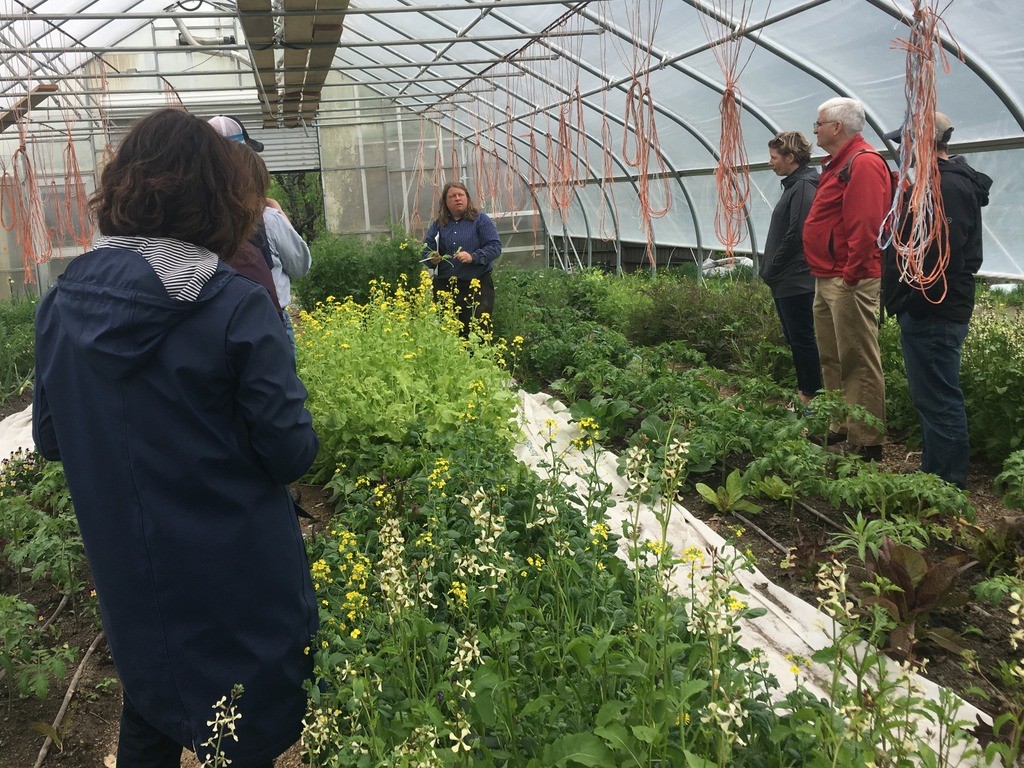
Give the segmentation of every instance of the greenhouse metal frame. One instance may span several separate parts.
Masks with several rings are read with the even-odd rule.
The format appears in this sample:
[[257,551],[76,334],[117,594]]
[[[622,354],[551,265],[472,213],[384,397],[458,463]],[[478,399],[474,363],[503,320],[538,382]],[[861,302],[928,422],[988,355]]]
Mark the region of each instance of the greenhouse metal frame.
[[[920,0],[637,0],[443,2],[314,0],[185,1],[169,5],[159,0],[4,0],[0,26],[0,170],[3,174],[5,268],[9,292],[48,285],[86,241],[85,202],[102,161],[133,119],[170,103],[200,115],[237,115],[266,147],[264,158],[272,171],[321,171],[329,230],[369,236],[399,226],[415,233],[426,227],[443,181],[463,178],[499,224],[508,261],[573,268],[596,264],[617,270],[663,266],[712,256],[758,255],[780,187],[767,162],[767,142],[780,130],[800,130],[810,139],[818,105],[835,96],[855,97],[866,106],[865,138],[892,160],[899,148],[881,137],[904,123],[907,113],[908,38]],[[1007,0],[957,0],[929,3],[942,18],[934,58],[937,104],[955,123],[951,149],[995,180],[984,216],[985,262],[981,274],[993,280],[1024,280],[1022,193],[1024,22]],[[729,160],[722,116],[735,105],[739,123],[729,147],[746,159],[726,184],[733,193],[733,234],[723,239],[721,166]]]

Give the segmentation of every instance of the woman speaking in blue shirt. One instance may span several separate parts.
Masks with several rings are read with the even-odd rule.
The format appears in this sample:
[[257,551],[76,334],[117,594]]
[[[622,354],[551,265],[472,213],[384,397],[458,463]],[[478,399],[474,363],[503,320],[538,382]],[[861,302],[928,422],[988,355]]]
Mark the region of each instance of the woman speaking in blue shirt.
[[443,293],[451,293],[462,324],[462,335],[467,338],[472,318],[478,318],[485,330],[489,324],[494,304],[493,263],[501,254],[501,244],[495,225],[489,216],[477,210],[465,185],[460,182],[450,182],[444,186],[438,208],[438,215],[425,234],[424,262],[434,266],[433,288],[435,300]]

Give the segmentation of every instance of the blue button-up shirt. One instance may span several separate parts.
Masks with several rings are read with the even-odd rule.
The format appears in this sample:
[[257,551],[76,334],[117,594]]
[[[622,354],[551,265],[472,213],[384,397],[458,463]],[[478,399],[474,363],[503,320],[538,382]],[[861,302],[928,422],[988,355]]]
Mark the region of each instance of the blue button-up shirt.
[[[501,243],[495,226],[490,217],[483,213],[478,213],[473,220],[464,218],[457,221],[453,220],[441,228],[435,219],[425,234],[423,257],[427,258],[434,249],[443,257],[437,267],[437,277],[445,280],[454,277],[465,280],[477,278],[492,270],[494,261],[501,255]],[[462,251],[469,252],[473,258],[472,263],[465,264],[451,258],[461,246]],[[430,267],[429,262],[425,262],[426,266]]]

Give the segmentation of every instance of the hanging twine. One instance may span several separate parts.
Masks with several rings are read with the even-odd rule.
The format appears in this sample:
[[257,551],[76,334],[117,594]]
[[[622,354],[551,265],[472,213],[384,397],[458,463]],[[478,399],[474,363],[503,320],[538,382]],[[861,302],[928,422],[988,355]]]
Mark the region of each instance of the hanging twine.
[[78,161],[75,146],[68,125],[68,139],[63,151],[64,163],[64,193],[61,207],[62,232],[73,239],[84,251],[92,241],[94,229],[88,208],[87,194]]
[[425,143],[428,124],[425,114],[421,113],[419,119],[419,135],[414,166],[414,184],[411,193],[411,208],[410,225],[412,231],[417,232],[423,230],[423,223],[420,211],[419,198],[424,187],[425,165]]
[[741,127],[741,98],[735,82],[727,75],[727,86],[723,94],[720,106],[721,120],[721,153],[715,174],[718,197],[715,219],[715,234],[724,247],[728,257],[733,257],[735,249],[745,238],[745,214],[750,195],[749,167]]
[[[632,53],[632,77],[626,96],[622,150],[624,162],[636,170],[636,182],[642,230],[646,241],[646,255],[650,265],[655,267],[653,219],[666,215],[671,208],[672,196],[664,155],[661,150],[656,127],[656,112],[650,85],[651,55],[662,7],[662,0],[647,0],[646,3],[637,2],[630,15],[630,31],[634,46]],[[662,184],[663,205],[657,208],[652,202],[650,175],[652,157],[657,165],[657,172]]]
[[[63,149],[63,197],[57,209],[61,239],[70,238],[85,251],[93,239],[94,227],[89,211],[87,195],[77,156],[77,152],[72,133],[77,117],[74,109],[67,100],[60,106],[66,134],[66,142]],[[56,187],[54,183],[54,200],[58,199]]]
[[[946,274],[950,256],[947,220],[942,199],[935,125],[937,94],[935,72],[936,50],[945,72],[949,73],[950,65],[942,47],[941,30],[947,27],[937,6],[944,0],[914,0],[914,11],[909,38],[895,40],[895,46],[906,51],[905,90],[907,105],[902,132],[899,177],[891,206],[881,225],[878,242],[883,249],[893,245],[902,281],[920,292],[932,303],[941,303],[947,295]],[[925,257],[934,249],[934,263],[926,266]],[[940,290],[927,293],[933,286],[941,286]]]
[[[724,86],[720,106],[720,122],[721,130],[719,160],[715,174],[718,197],[715,219],[716,236],[724,247],[727,257],[733,259],[736,247],[746,238],[745,221],[750,195],[749,169],[742,131],[741,117],[742,97],[738,84],[739,78],[750,57],[740,64],[743,39],[742,30],[747,26],[752,4],[749,0],[740,0],[739,4],[734,0],[709,0],[707,4],[711,12],[699,14],[700,21],[724,79]],[[724,23],[724,19],[734,20],[731,26]]]
[[46,224],[40,186],[34,164],[27,151],[25,120],[20,123],[22,132],[21,143],[12,155],[13,177],[13,197],[16,201],[14,220],[15,239],[21,250],[24,278],[27,283],[35,283],[35,266],[49,260],[53,253],[53,232]]

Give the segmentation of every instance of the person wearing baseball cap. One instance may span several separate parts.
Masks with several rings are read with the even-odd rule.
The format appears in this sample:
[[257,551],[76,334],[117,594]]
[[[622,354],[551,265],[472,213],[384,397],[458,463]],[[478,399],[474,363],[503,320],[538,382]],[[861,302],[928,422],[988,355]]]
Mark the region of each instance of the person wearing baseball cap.
[[[893,255],[886,254],[886,287],[885,310],[896,316],[901,329],[901,342],[911,400],[919,414],[922,453],[920,469],[966,489],[969,458],[968,425],[964,398],[960,385],[961,352],[973,311],[975,295],[975,275],[983,264],[981,208],[988,204],[991,178],[969,166],[962,156],[949,155],[949,143],[954,127],[949,117],[938,111],[934,116],[936,149],[942,203],[947,221],[949,259],[942,278],[924,289],[899,279],[900,269]],[[934,272],[940,253],[940,243],[933,242],[924,256],[922,268],[924,275]],[[901,226],[908,237],[914,225],[915,211],[907,211]],[[901,144],[905,127],[883,137]]]
[[226,115],[217,115],[206,121],[221,135],[227,138],[244,143],[258,153],[264,151],[264,144],[250,137],[244,126],[237,117]]
[[[262,252],[271,270],[276,293],[277,303],[281,309],[281,317],[292,344],[293,354],[296,350],[294,329],[288,307],[291,301],[291,281],[305,275],[311,267],[311,254],[307,244],[295,229],[278,202],[271,198],[266,198],[263,219],[252,241]],[[250,137],[238,117],[226,115],[217,115],[208,120],[209,124],[225,137],[245,144],[256,152],[262,152],[264,145]],[[258,162],[263,162],[258,158],[253,158]]]
[[[937,145],[945,144],[947,147],[954,129],[954,127],[949,117],[940,112],[935,112],[934,118],[935,134],[935,140]],[[883,134],[882,139],[900,144],[902,141],[903,132],[907,129],[905,125],[900,128]]]

